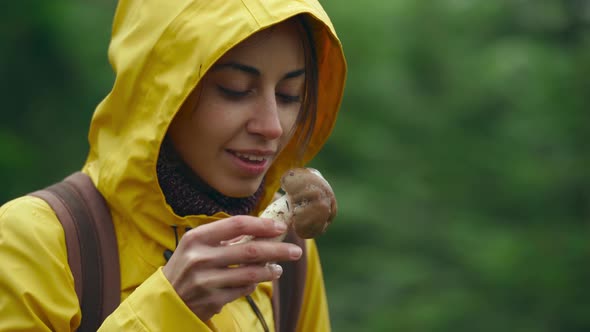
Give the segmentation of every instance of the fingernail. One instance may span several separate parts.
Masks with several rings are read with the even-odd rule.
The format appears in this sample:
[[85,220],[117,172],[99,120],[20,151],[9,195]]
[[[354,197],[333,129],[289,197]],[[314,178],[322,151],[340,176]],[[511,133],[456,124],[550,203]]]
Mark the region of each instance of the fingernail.
[[291,257],[291,258],[295,258],[295,259],[299,258],[302,254],[302,250],[301,248],[297,246],[294,246],[289,249],[289,253]]
[[279,231],[283,232],[287,229],[287,225],[285,223],[277,221],[275,221],[275,229]]
[[283,272],[283,270],[281,266],[277,264],[270,264],[270,267],[271,269],[275,274],[277,278],[281,276]]

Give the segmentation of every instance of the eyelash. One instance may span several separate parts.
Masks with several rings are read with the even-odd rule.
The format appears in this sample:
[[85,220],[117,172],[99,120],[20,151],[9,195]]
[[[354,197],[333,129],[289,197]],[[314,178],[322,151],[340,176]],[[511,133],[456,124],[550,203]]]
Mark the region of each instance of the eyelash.
[[239,91],[226,88],[222,86],[218,85],[218,89],[227,97],[229,97],[233,99],[235,98],[236,99],[244,97],[248,95],[250,91]]
[[[233,100],[237,100],[247,96],[251,93],[249,90],[245,91],[239,91],[226,88],[222,86],[218,85],[218,89],[227,97]],[[281,99],[281,101],[287,104],[293,103],[297,103],[301,101],[300,96],[296,96],[283,94],[276,94],[277,97]]]

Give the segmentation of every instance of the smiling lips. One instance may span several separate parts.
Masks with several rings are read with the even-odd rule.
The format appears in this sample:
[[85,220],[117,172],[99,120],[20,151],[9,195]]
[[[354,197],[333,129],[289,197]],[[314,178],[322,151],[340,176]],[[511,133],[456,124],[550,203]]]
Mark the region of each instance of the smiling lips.
[[274,152],[270,151],[244,151],[240,152],[233,150],[227,150],[233,158],[232,159],[234,164],[240,172],[242,172],[251,176],[258,176],[262,175],[266,171],[268,166],[274,155]]
[[239,158],[245,161],[250,162],[259,163],[264,161],[268,159],[268,156],[257,155],[244,153],[233,151],[233,154]]

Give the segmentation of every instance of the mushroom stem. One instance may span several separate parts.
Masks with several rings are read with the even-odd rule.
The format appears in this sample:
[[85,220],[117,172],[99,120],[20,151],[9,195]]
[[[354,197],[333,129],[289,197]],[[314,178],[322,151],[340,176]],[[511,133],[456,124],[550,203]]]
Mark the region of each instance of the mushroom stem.
[[[288,194],[284,194],[284,195],[274,201],[261,213],[260,218],[272,219],[276,222],[280,222],[285,223],[288,230],[292,225],[293,219],[292,217],[293,213],[291,208],[290,199]],[[268,241],[279,242],[283,241],[286,236],[287,232],[285,232],[278,236],[271,238],[256,238],[251,235],[247,235],[243,237],[238,241],[230,244],[234,245],[254,240],[263,240]]]
[[[293,215],[292,207],[290,202],[290,198],[288,194],[284,194],[284,195],[277,199],[268,206],[259,217],[264,218],[272,219],[277,222],[281,222],[285,223],[288,230],[291,226],[293,221],[292,215]],[[286,232],[276,237],[268,239],[266,240],[279,242],[283,241],[286,235]]]

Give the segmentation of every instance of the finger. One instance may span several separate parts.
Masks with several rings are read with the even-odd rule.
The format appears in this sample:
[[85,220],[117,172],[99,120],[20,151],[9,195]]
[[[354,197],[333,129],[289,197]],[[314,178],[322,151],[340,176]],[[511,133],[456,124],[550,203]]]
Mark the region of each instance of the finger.
[[194,228],[185,234],[182,239],[187,239],[184,241],[198,241],[212,246],[216,246],[225,241],[231,240],[243,235],[251,235],[257,237],[269,237],[276,236],[283,233],[286,229],[284,224],[270,219],[266,219],[250,216],[234,216],[229,218],[223,219]]
[[206,276],[201,275],[198,282],[205,284],[207,288],[222,289],[221,290],[247,287],[251,285],[255,285],[262,282],[271,281],[280,277],[283,271],[281,266],[277,264],[267,264],[263,265],[247,265],[217,269],[208,271]]
[[250,241],[252,242],[241,243],[233,246],[219,247],[212,250],[212,254],[217,257],[211,260],[217,267],[248,264],[257,264],[271,262],[298,260],[301,256],[303,250],[297,245],[289,243],[265,241]]

